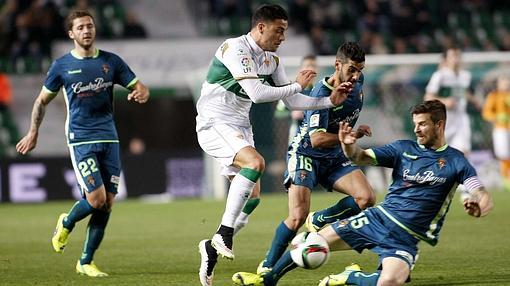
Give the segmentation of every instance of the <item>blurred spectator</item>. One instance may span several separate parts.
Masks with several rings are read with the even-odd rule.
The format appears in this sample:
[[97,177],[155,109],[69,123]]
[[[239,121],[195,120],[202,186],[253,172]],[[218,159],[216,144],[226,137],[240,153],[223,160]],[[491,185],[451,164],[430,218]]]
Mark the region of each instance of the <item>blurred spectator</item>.
[[507,74],[498,76],[497,81],[496,90],[488,94],[482,113],[484,119],[492,123],[493,125],[492,137],[493,141],[493,147],[495,155],[500,161],[500,170],[503,181],[503,186],[505,190],[510,191],[510,78]]
[[330,44],[330,40],[325,33],[322,27],[318,26],[313,26],[311,30],[311,35],[310,35],[313,48],[315,53],[319,55],[330,55],[334,52],[333,51]]
[[288,0],[289,14],[289,18],[290,26],[292,26],[298,34],[305,33],[309,33],[311,28],[310,9],[310,0]]
[[137,16],[134,11],[128,11],[123,27],[123,31],[122,36],[124,38],[146,38],[147,34],[145,29],[143,25],[139,22]]
[[479,106],[472,93],[471,73],[461,68],[461,50],[456,47],[449,47],[443,53],[444,62],[439,69],[433,74],[426,88],[425,100],[430,100],[437,99],[443,102],[446,107],[448,120],[446,124],[445,131],[446,142],[451,146],[461,151],[466,155],[471,151],[471,130],[469,117],[467,111],[467,105],[469,101],[476,106]]
[[129,145],[129,153],[133,155],[140,155],[144,153],[145,153],[146,147],[145,143],[141,138],[137,137],[134,137],[130,140]]
[[10,111],[10,106],[12,98],[12,89],[8,78],[6,74],[0,73],[0,157],[11,156],[15,155],[15,146],[19,138],[19,133],[16,125]]
[[376,0],[364,0],[359,8],[361,16],[360,21],[361,29],[364,31],[369,31],[375,33],[386,33],[387,31],[388,20],[389,10],[387,6],[387,2],[384,2]]

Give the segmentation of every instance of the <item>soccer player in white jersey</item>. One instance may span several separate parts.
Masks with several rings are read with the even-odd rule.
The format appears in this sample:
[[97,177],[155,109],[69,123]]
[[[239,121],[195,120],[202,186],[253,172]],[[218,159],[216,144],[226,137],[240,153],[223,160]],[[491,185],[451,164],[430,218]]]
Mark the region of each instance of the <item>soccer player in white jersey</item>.
[[440,69],[434,72],[426,88],[425,100],[430,100],[437,99],[444,103],[447,109],[448,120],[445,132],[446,142],[451,146],[458,149],[466,154],[471,151],[471,131],[469,117],[467,113],[467,103],[470,102],[477,106],[479,106],[472,93],[471,82],[472,77],[470,72],[461,68],[461,50],[456,47],[449,47],[443,53],[443,64]]
[[231,180],[225,209],[220,226],[212,238],[201,241],[199,247],[202,261],[199,275],[202,285],[211,285],[214,268],[218,254],[233,260],[233,234],[247,222],[248,216],[258,204],[260,193],[259,179],[265,168],[264,160],[254,147],[253,137],[249,114],[252,103],[272,102],[282,100],[289,109],[298,110],[323,109],[339,105],[343,102],[352,88],[352,83],[345,83],[337,87],[329,97],[319,98],[312,98],[299,93],[315,78],[315,72],[306,70],[299,73],[294,83],[290,82],[285,73],[283,65],[275,52],[284,40],[288,24],[288,17],[286,11],[278,5],[263,5],[253,13],[251,30],[248,34],[235,38],[227,39],[217,50],[211,64],[197,104],[197,122],[196,129],[199,144],[204,151],[216,159],[224,167],[222,173]]

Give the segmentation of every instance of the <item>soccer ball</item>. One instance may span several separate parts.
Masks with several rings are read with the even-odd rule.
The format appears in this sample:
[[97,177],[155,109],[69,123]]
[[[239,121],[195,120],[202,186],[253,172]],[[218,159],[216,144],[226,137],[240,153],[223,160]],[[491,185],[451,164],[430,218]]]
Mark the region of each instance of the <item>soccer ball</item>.
[[302,232],[295,236],[291,243],[291,248],[290,253],[293,261],[299,266],[306,269],[314,269],[319,267],[325,263],[328,260],[330,252],[328,243],[322,236],[315,232]]

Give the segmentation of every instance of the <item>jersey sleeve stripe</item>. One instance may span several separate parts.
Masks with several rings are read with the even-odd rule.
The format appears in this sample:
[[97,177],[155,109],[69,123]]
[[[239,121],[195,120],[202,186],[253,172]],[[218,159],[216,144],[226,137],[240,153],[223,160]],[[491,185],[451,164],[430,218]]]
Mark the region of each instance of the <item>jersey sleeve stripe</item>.
[[43,84],[42,91],[43,91],[50,94],[54,94],[54,95],[58,93],[58,89],[57,91],[53,91],[49,89],[45,86]]
[[127,88],[129,89],[135,85],[139,80],[136,76],[131,82],[130,81],[126,87]]
[[469,192],[471,192],[475,190],[483,187],[483,186],[476,175],[467,179],[463,182],[463,184]]
[[378,165],[378,163],[375,153],[372,149],[367,149],[366,152],[367,155],[373,159],[375,165]]
[[326,132],[326,129],[324,128],[317,128],[319,129],[315,129],[308,132],[309,137],[310,136],[315,133],[318,132]]

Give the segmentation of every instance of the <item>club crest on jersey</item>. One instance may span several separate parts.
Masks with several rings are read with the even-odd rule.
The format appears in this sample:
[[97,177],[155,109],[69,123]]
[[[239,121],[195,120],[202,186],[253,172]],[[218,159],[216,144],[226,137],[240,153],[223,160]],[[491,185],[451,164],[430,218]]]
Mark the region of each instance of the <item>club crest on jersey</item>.
[[446,160],[443,158],[439,158],[438,161],[438,165],[441,170],[443,167],[445,167],[446,163]]
[[301,181],[305,180],[307,176],[307,172],[303,171],[300,171],[299,177]]
[[349,220],[348,219],[344,219],[339,222],[338,223],[338,228],[342,228],[349,224]]
[[87,177],[87,181],[91,186],[95,186],[95,180],[92,175],[90,175]]
[[106,64],[103,64],[101,68],[101,70],[102,70],[104,74],[108,74],[108,73],[110,70],[110,66]]

